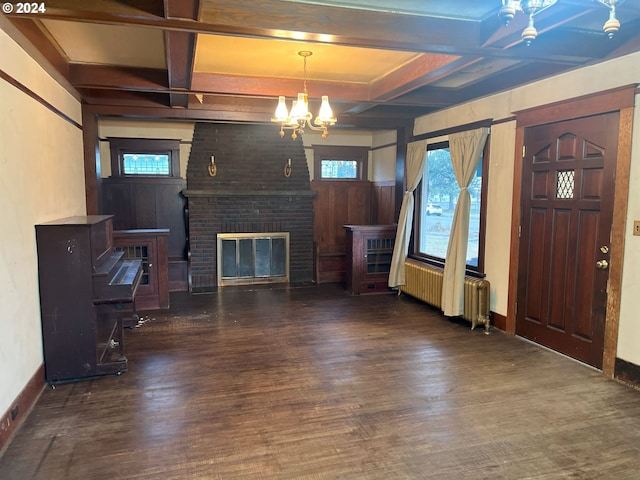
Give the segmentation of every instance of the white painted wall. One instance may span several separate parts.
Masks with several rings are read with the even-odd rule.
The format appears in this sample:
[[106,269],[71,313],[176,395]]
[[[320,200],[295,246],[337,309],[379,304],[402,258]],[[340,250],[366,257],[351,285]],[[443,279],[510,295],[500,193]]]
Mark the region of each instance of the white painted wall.
[[[0,176],[0,296],[0,416],[12,407],[12,403],[43,362],[38,284],[37,254],[34,224],[69,216],[85,214],[85,205],[82,131],[0,77]],[[57,83],[9,37],[2,22],[0,28],[0,69],[73,119],[76,123],[81,124],[81,104]]]
[[[595,65],[579,69],[506,92],[480,99],[416,119],[413,134],[418,135],[488,119],[499,120],[509,118],[517,111],[632,84],[640,84],[640,53],[635,53]],[[513,185],[513,165],[515,138],[515,121],[492,126],[491,151],[491,161],[489,173],[488,224],[486,262],[487,278],[492,284],[492,310],[506,316],[507,308],[512,191]],[[636,269],[640,263],[640,237],[632,237],[633,219],[640,220],[640,114],[636,108],[634,126],[627,230],[621,298],[620,326],[617,356],[640,366],[640,317],[637,313],[640,308],[639,286],[640,274]]]

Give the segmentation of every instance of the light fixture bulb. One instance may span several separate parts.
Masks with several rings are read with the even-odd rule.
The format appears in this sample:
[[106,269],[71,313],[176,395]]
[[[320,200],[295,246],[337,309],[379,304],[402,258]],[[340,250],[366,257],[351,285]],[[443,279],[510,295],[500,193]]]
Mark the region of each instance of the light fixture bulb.
[[322,124],[331,125],[335,124],[336,120],[334,116],[333,117],[333,112],[329,103],[328,96],[324,95],[322,98],[322,102],[320,108],[319,113],[315,121],[317,125],[318,124]]
[[292,107],[291,109],[290,116],[286,119],[286,123],[291,126],[298,125],[298,112],[299,108],[297,99],[292,102]]
[[274,121],[282,122],[286,122],[287,118],[289,117],[289,113],[286,104],[284,96],[279,96],[278,103],[275,113]]
[[308,101],[306,93],[298,93],[297,106],[297,111],[295,117],[299,119],[306,118],[308,114]]

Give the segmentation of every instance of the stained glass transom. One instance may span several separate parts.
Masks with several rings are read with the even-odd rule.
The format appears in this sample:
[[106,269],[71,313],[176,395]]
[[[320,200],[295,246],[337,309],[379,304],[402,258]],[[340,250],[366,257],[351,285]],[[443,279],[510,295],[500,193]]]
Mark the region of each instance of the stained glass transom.
[[570,199],[574,198],[575,180],[574,181],[575,174],[575,170],[565,170],[563,171],[558,171],[556,179],[556,198],[561,199]]
[[125,153],[123,156],[123,173],[126,175],[155,175],[168,176],[170,168],[170,159],[168,154],[154,154],[132,153]]
[[351,179],[357,179],[357,161],[347,160],[321,160],[321,172],[322,178]]

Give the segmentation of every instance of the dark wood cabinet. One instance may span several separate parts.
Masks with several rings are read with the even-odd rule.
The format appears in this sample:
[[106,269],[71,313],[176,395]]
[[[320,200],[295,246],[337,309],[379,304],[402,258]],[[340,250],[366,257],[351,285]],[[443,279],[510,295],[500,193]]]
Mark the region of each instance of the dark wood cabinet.
[[42,224],[36,226],[42,332],[46,379],[50,382],[70,381],[99,375],[116,374],[127,370],[127,359],[124,354],[123,329],[122,319],[132,311],[134,298],[142,273],[140,260],[124,260],[122,252],[113,251],[112,226],[112,216],[95,216],[72,217]]
[[346,237],[346,288],[349,293],[354,294],[387,293],[391,291],[388,287],[388,280],[397,226],[393,225],[345,225]]
[[142,267],[142,278],[136,294],[135,305],[137,311],[163,309],[169,308],[168,240],[169,229],[138,229],[136,230],[127,230],[113,231],[114,249],[124,252],[124,257],[128,259],[140,259]]

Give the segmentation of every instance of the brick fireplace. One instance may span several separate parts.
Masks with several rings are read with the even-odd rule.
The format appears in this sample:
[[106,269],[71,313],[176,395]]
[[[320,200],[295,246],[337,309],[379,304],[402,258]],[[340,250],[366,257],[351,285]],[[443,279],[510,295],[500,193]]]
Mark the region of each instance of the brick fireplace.
[[[313,278],[313,201],[316,194],[310,187],[308,167],[301,139],[293,140],[288,136],[280,138],[274,126],[196,123],[191,152],[187,169],[187,188],[183,193],[188,200],[189,272],[191,293],[213,292],[217,286],[217,233],[260,233],[289,232],[289,279],[292,284],[311,282]],[[291,176],[284,174],[290,158]],[[212,155],[216,167],[209,168]]]

